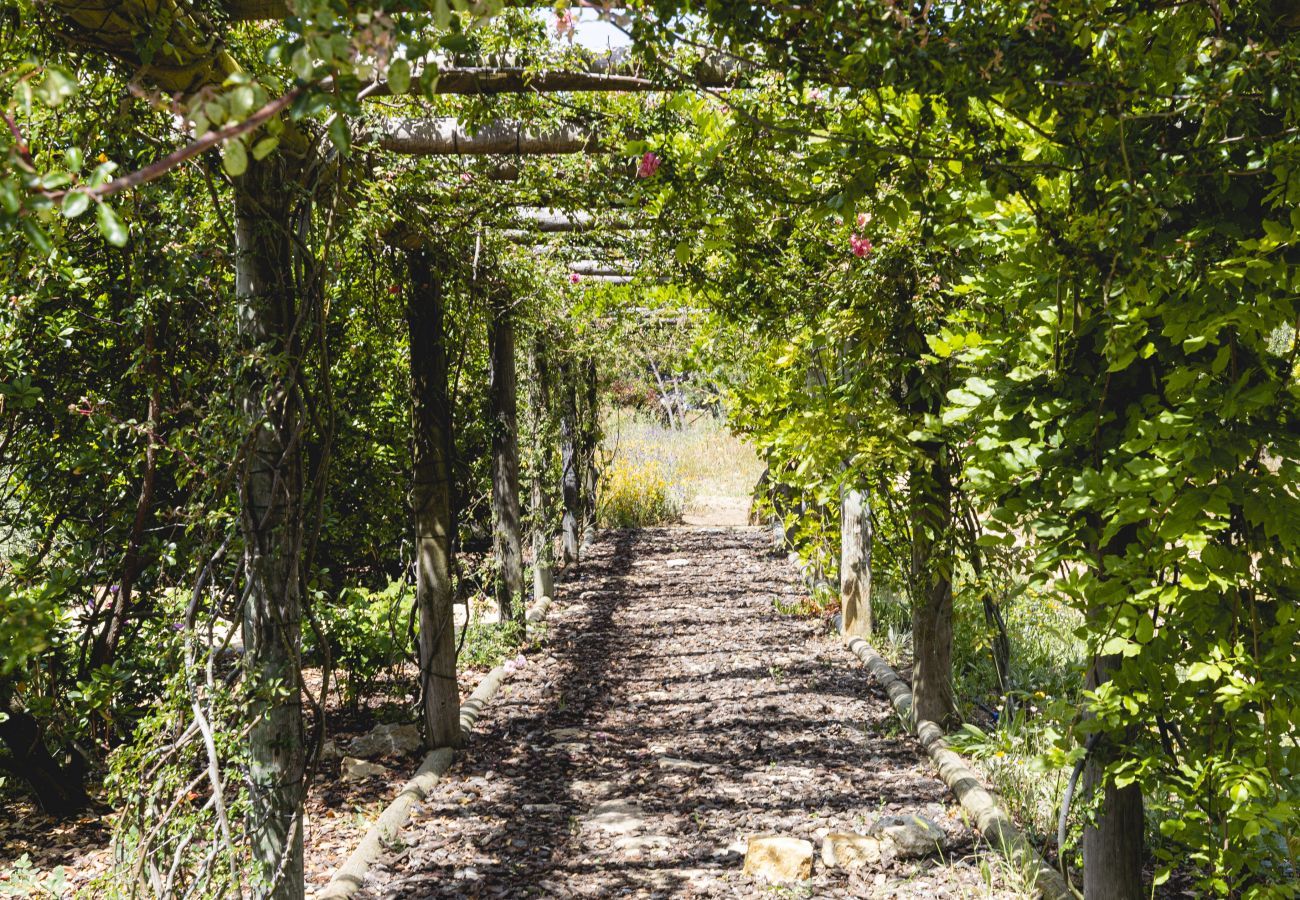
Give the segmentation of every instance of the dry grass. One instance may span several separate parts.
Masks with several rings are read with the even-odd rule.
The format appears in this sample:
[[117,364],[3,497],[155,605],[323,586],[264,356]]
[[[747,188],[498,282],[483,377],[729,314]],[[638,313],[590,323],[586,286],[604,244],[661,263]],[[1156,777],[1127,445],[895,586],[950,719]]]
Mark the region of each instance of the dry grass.
[[[605,448],[615,466],[621,461],[665,476],[688,524],[746,525],[752,489],[763,471],[763,465],[749,446],[727,430],[726,425],[706,413],[692,415],[683,430],[672,430],[645,416],[615,409],[608,414],[605,423]],[[655,498],[647,497],[647,505],[653,505]]]

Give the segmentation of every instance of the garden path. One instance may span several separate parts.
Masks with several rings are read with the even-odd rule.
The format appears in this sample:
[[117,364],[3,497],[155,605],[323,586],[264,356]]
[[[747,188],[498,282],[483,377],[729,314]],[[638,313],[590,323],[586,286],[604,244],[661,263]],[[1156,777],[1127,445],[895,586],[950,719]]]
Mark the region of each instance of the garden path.
[[741,873],[746,839],[753,834],[776,833],[819,841],[827,831],[861,831],[881,813],[919,813],[936,820],[952,840],[946,858],[888,863],[850,872],[815,864],[812,878],[788,895],[819,897],[1015,897],[980,863],[958,809],[915,745],[900,729],[882,692],[831,636],[823,619],[791,615],[807,595],[784,557],[771,552],[768,531],[748,528],[681,528],[602,532],[578,572],[563,582],[544,643],[492,704],[454,767],[421,807],[404,835],[407,846],[381,859],[359,896],[370,898],[481,897],[771,897],[771,886]]

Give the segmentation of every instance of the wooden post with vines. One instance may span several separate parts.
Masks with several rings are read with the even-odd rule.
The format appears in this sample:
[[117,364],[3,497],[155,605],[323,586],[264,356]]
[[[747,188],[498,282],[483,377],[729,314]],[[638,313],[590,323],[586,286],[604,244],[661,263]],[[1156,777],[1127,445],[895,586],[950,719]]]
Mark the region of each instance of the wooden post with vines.
[[872,579],[871,558],[873,536],[868,493],[847,486],[841,493],[841,525],[840,592],[843,633],[847,636],[868,638],[872,635],[873,623],[871,600]]
[[496,285],[490,294],[489,356],[490,360],[489,393],[492,458],[492,505],[495,553],[499,569],[496,580],[496,597],[501,621],[523,620],[523,572],[519,483],[517,392],[515,361],[515,332],[511,298],[502,285]]
[[539,337],[534,341],[531,359],[533,376],[530,391],[530,400],[534,413],[535,432],[534,437],[535,455],[530,488],[530,507],[532,530],[534,601],[538,602],[545,597],[554,597],[554,562],[551,500],[552,492],[548,485],[548,478],[553,471],[554,451],[552,444],[551,372],[544,338]]
[[576,563],[579,558],[580,542],[581,504],[580,481],[580,447],[579,443],[577,389],[573,376],[573,365],[565,360],[560,367],[561,413],[561,487],[563,507],[562,532],[562,544],[563,560],[566,565]]
[[237,320],[246,356],[242,411],[249,433],[239,486],[244,547],[245,602],[243,616],[244,661],[250,694],[249,822],[254,896],[284,900],[301,900],[304,894],[302,810],[305,766],[304,735],[299,684],[302,609],[300,560],[303,538],[302,414],[299,389],[298,302],[293,283],[293,179],[286,155],[278,153],[254,163],[234,183],[235,203]]
[[451,572],[454,513],[452,483],[452,412],[448,384],[448,365],[444,324],[444,303],[440,285],[434,275],[428,249],[407,250],[406,257],[410,279],[407,308],[410,355],[414,472],[412,495],[417,553],[416,598],[419,620],[418,656],[426,741],[431,748],[460,744],[459,706]]

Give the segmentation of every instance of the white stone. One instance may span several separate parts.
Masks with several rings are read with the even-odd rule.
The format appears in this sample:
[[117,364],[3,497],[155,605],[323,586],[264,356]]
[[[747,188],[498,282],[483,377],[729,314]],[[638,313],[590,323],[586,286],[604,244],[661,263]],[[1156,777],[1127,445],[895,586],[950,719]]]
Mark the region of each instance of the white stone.
[[380,777],[388,775],[389,771],[387,767],[352,757],[344,757],[341,762],[341,773],[344,781],[358,781],[373,777]]
[[380,724],[366,734],[353,738],[347,747],[351,755],[360,758],[372,758],[380,756],[403,755],[411,753],[422,748],[424,743],[417,726],[413,724]]
[[658,766],[661,770],[682,772],[702,770],[708,768],[708,764],[701,762],[665,756],[661,756],[657,761]]
[[896,855],[902,859],[924,857],[938,852],[946,846],[947,839],[945,833],[934,821],[923,816],[912,814],[884,816],[876,820],[869,830],[872,836],[889,839],[894,844]]
[[822,839],[822,863],[829,868],[851,869],[880,863],[882,853],[882,840],[854,833],[830,832]]
[[597,804],[583,820],[585,824],[611,834],[629,834],[642,828],[645,823],[641,810],[636,804],[620,799],[611,799]]
[[673,839],[665,835],[644,835],[626,834],[617,838],[613,842],[613,847],[634,856],[639,856],[645,852],[670,848],[673,844]]
[[749,839],[745,856],[743,873],[771,882],[791,882],[802,881],[811,877],[814,849],[812,843],[806,840],[776,835],[759,835]]

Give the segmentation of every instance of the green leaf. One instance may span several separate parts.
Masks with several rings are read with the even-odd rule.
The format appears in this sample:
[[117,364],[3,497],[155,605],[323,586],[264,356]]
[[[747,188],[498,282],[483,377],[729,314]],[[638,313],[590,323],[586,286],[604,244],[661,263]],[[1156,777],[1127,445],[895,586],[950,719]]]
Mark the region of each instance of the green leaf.
[[74,77],[65,70],[52,66],[45,69],[45,77],[40,83],[37,89],[37,94],[43,103],[52,108],[60,106],[64,101],[74,95],[77,90],[77,83]]
[[388,71],[388,82],[389,88],[393,95],[404,95],[409,91],[411,82],[411,70],[410,63],[405,59],[398,58],[392,61]]
[[226,172],[233,177],[237,177],[245,172],[248,166],[248,157],[246,149],[242,141],[236,139],[228,142],[225,147],[223,158],[223,166]]
[[41,254],[48,255],[52,249],[52,244],[47,234],[30,218],[25,218],[22,223],[23,230],[32,244]]
[[62,214],[69,219],[75,219],[86,211],[90,204],[90,195],[82,191],[73,191],[65,196],[62,206]]
[[107,203],[100,203],[97,209],[97,222],[101,233],[110,244],[119,247],[126,245],[128,237],[128,231],[125,225],[113,209]]
[[328,130],[329,138],[340,154],[347,155],[350,148],[350,134],[347,123],[343,116],[338,116],[333,120]]
[[266,136],[257,141],[252,148],[252,154],[255,160],[262,160],[275,150],[279,142],[279,136]]

